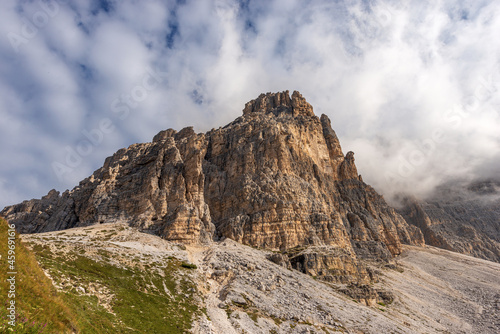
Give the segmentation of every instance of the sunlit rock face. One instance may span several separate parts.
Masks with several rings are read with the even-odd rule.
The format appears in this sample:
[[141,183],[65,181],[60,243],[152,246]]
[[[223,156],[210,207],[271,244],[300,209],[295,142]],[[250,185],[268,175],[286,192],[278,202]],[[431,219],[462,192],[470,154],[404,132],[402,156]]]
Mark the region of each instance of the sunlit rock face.
[[223,238],[230,238],[244,244],[266,249],[285,251],[296,247],[327,246],[340,250],[326,255],[322,252],[315,255],[310,252],[297,255],[295,263],[305,270],[329,277],[339,277],[339,281],[353,281],[344,277],[358,277],[365,281],[369,274],[357,264],[357,258],[387,259],[401,253],[401,243],[422,245],[423,237],[418,228],[411,226],[385,202],[383,198],[361,180],[355,165],[353,152],[343,153],[338,139],[327,116],[316,117],[311,105],[296,91],[291,96],[286,92],[262,94],[245,105],[242,116],[224,127],[204,133],[197,133],[190,127],[177,131],[170,129],[158,133],[151,143],[136,144],[120,150],[106,160],[103,166],[73,189],[62,194],[52,191],[42,199],[27,201],[4,209],[1,214],[17,226],[20,232],[29,233],[65,229],[71,227],[121,221],[171,240],[189,244],[204,243]]

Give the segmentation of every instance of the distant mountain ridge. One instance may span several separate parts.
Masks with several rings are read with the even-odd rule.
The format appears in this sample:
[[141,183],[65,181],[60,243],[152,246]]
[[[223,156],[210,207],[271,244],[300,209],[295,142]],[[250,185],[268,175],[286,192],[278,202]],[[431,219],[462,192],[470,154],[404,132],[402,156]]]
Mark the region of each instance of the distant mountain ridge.
[[472,182],[452,182],[441,185],[432,196],[425,200],[418,200],[414,198],[406,198],[404,207],[398,210],[408,222],[420,228],[424,235],[426,244],[481,258],[492,261],[500,262],[500,181],[492,179]]

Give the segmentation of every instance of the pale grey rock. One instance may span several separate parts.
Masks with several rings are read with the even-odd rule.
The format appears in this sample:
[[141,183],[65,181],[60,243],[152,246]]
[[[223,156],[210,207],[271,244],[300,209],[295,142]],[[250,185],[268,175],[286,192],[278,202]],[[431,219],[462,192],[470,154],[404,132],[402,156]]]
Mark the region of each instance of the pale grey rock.
[[445,184],[439,187],[432,196],[424,200],[408,197],[404,201],[404,205],[399,211],[409,223],[419,227],[423,232],[426,244],[492,261],[500,262],[500,182],[493,180],[467,182],[459,181]]

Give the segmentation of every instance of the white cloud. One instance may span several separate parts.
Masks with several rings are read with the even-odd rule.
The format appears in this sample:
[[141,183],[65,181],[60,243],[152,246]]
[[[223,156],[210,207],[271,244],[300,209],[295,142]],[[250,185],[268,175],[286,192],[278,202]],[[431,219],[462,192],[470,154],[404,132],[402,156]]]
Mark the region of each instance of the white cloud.
[[[355,150],[358,168],[364,179],[389,197],[401,190],[411,189],[422,195],[447,178],[487,176],[498,172],[500,138],[499,134],[500,42],[496,36],[500,30],[500,4],[493,1],[344,1],[287,1],[283,0],[240,2],[229,0],[197,1],[114,1],[108,11],[97,7],[97,2],[76,1],[60,6],[58,13],[15,53],[6,37],[9,32],[21,33],[23,17],[31,18],[40,8],[38,2],[11,1],[0,3],[0,81],[1,149],[10,162],[0,166],[1,189],[13,195],[0,198],[0,207],[25,198],[39,197],[52,188],[70,188],[101,165],[105,157],[120,148],[136,142],[150,140],[160,129],[192,125],[200,132],[223,125],[240,115],[245,102],[267,91],[298,90],[313,104],[316,113],[329,114],[345,151]],[[61,183],[51,166],[52,161],[64,161],[67,145],[74,148],[87,138],[81,132],[98,128],[100,120],[110,118],[115,127]],[[149,68],[162,72],[163,81],[121,119],[112,110],[111,103],[140,85]]]

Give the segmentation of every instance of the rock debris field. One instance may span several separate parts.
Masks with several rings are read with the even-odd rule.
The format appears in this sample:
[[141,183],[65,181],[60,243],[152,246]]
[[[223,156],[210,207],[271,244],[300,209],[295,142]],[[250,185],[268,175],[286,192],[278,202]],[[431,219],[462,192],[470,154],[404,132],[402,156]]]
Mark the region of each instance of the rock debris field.
[[[275,253],[246,246],[229,239],[200,246],[185,246],[164,240],[156,236],[140,232],[126,224],[116,223],[77,228],[62,231],[22,235],[23,240],[33,249],[38,245],[44,245],[61,252],[85,246],[83,256],[99,261],[106,261],[115,266],[149,266],[147,270],[154,270],[164,259],[173,258],[196,265],[196,269],[189,270],[187,277],[195,283],[197,296],[192,301],[206,312],[194,315],[191,332],[196,333],[395,333],[498,333],[500,326],[500,264],[430,247],[405,246],[402,254],[393,261],[393,266],[385,266],[375,263],[367,264],[380,275],[378,282],[372,284],[374,288],[390,291],[394,297],[390,304],[380,303],[367,306],[341,293],[345,285],[325,282],[295,270],[278,265],[267,259]],[[98,282],[99,289],[87,282],[88,286],[78,286],[78,291],[87,294],[95,293],[105,308],[112,313],[114,303],[113,296],[106,295],[106,282]],[[56,285],[60,291],[75,286],[71,282]],[[104,259],[99,257],[99,250],[106,250],[110,255]],[[131,258],[137,259],[131,265]],[[47,269],[48,276],[54,279]]]

